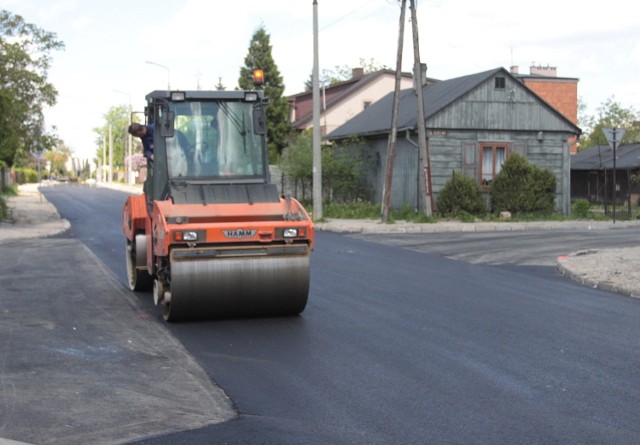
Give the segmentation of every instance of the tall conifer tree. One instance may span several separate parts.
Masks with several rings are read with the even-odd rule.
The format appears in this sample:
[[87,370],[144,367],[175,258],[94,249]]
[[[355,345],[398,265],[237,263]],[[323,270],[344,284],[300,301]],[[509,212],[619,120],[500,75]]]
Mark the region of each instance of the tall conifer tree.
[[264,83],[263,88],[266,96],[270,98],[270,103],[266,106],[269,153],[272,163],[277,161],[287,143],[287,138],[292,130],[289,121],[289,108],[287,98],[283,96],[285,87],[283,83],[283,79],[272,56],[272,47],[270,43],[270,36],[262,25],[252,36],[247,55],[244,61],[244,66],[240,68],[239,88],[244,89],[254,89],[252,74],[254,69],[262,69],[264,73]]

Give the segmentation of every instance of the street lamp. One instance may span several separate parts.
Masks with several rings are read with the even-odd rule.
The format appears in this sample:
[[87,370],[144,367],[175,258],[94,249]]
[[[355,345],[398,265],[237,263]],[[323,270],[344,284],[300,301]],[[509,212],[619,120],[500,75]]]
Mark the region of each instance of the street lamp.
[[[127,132],[127,155],[129,159],[128,166],[125,158],[125,165],[126,182],[129,186],[133,183],[132,178],[133,175],[131,163],[132,159],[132,140],[131,135]],[[113,92],[122,94],[128,96],[128,124],[131,125],[132,121],[132,115],[131,96],[127,93],[123,91],[117,90],[113,90]]]
[[146,64],[154,65],[162,68],[166,70],[167,72],[167,80],[168,90],[170,90],[170,73],[169,68],[163,65],[156,63],[152,61],[145,61]]

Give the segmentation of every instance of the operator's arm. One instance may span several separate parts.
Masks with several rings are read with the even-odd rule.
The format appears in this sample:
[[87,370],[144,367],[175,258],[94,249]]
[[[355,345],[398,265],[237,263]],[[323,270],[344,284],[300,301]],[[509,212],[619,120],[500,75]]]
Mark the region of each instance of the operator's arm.
[[152,160],[154,159],[153,153],[154,151],[154,129],[153,125],[146,125],[146,131],[143,137],[141,138],[144,150],[143,154],[147,159]]

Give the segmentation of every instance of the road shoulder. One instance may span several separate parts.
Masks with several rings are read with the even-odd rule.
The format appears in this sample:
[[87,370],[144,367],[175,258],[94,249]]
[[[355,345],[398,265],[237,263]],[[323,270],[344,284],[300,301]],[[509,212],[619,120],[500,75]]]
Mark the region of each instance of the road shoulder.
[[[66,444],[113,443],[196,428],[228,420],[236,415],[227,396],[211,382],[210,378],[159,320],[139,306],[133,294],[123,287],[91,252],[79,241],[64,239],[38,239],[2,243],[3,256],[12,260],[0,262],[0,287],[3,291],[3,307],[0,313],[0,374],[4,383],[0,387],[0,412],[4,412],[0,437],[31,443]],[[51,270],[51,262],[56,262],[55,273],[45,272]]]

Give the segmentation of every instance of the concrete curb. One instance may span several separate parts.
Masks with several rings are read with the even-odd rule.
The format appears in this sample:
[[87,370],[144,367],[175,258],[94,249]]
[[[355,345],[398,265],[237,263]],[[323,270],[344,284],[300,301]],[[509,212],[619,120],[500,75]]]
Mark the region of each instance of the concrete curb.
[[32,445],[25,442],[14,441],[14,440],[0,438],[0,445]]
[[400,221],[393,224],[384,224],[377,220],[367,220],[359,219],[345,220],[331,220],[314,223],[316,230],[343,233],[360,233],[364,234],[375,233],[383,233],[387,234],[398,233],[447,233],[458,232],[462,233],[483,232],[507,232],[554,229],[559,230],[610,230],[634,227],[640,227],[640,221],[629,221],[614,223],[607,221],[561,221],[539,222],[487,222],[467,223],[457,222],[419,223],[411,223]]

